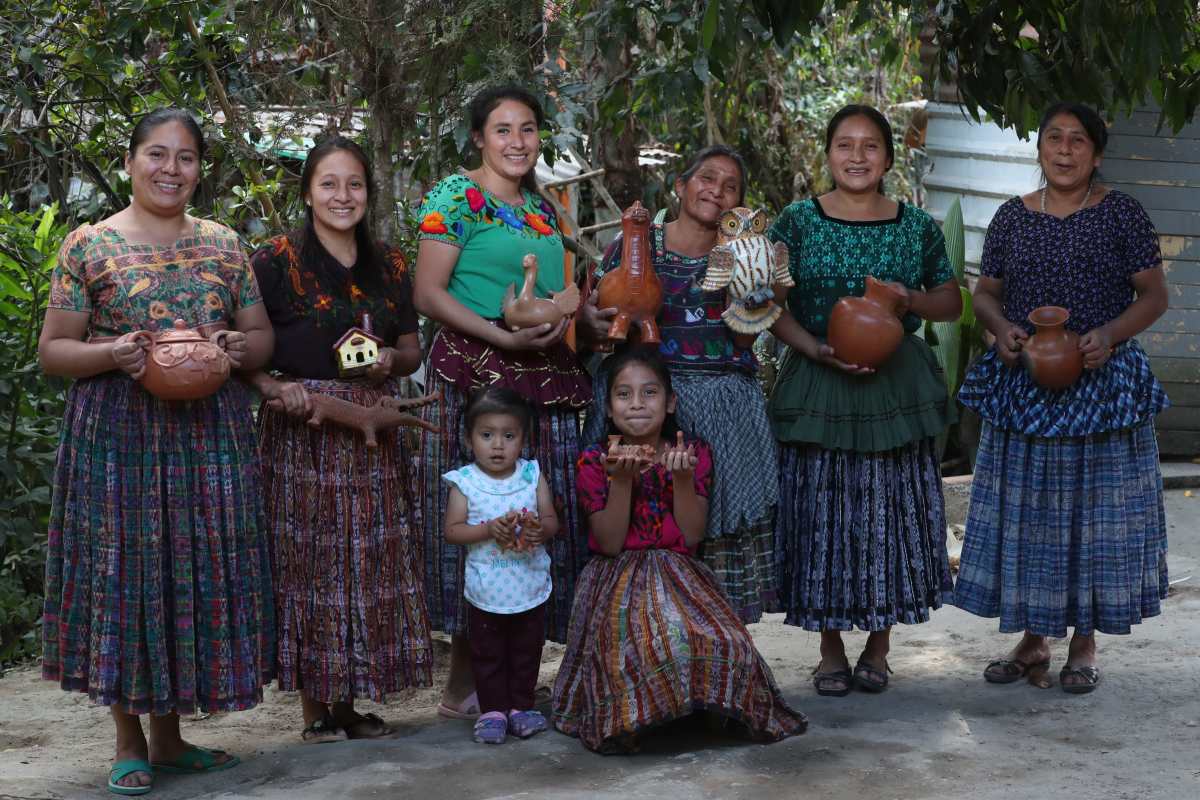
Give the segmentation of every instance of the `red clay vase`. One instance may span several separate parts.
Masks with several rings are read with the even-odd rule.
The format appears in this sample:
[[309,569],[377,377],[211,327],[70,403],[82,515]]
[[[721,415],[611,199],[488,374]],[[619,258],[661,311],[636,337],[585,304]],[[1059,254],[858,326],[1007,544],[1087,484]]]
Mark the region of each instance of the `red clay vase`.
[[206,337],[198,330],[188,328],[184,320],[176,319],[173,329],[159,332],[139,331],[135,337],[147,350],[144,375],[139,379],[144,388],[156,397],[165,400],[198,400],[212,395],[225,383],[230,374],[231,363],[223,348]]
[[836,302],[831,312],[828,329],[828,342],[838,359],[848,364],[877,369],[885,363],[900,345],[905,333],[897,311],[903,298],[897,289],[868,275],[865,280],[866,288],[864,297],[844,297]]
[[1060,390],[1071,386],[1081,375],[1083,368],[1083,356],[1079,349],[1079,335],[1064,328],[1070,314],[1066,308],[1055,306],[1045,306],[1034,309],[1027,318],[1038,330],[1022,345],[1021,360],[1037,384],[1047,389]]
[[663,305],[663,288],[652,263],[650,249],[650,213],[637,200],[622,214],[622,257],[619,267],[604,275],[598,283],[598,308],[616,307],[619,312],[610,325],[606,343],[624,342],[630,337],[631,329],[639,331],[642,344],[660,344],[656,318]]

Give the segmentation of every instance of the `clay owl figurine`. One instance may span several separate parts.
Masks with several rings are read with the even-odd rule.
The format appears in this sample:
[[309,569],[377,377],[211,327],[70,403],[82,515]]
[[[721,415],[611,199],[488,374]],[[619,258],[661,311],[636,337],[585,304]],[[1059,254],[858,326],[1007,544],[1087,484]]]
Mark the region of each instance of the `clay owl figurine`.
[[771,243],[765,234],[770,221],[765,211],[738,207],[727,211],[721,216],[718,226],[718,244],[710,251],[707,268],[701,286],[706,292],[728,288],[729,304],[722,317],[726,325],[738,334],[757,334],[767,329],[783,314],[783,309],[773,301],[773,285],[794,286],[788,270],[789,256],[787,246],[781,242]]

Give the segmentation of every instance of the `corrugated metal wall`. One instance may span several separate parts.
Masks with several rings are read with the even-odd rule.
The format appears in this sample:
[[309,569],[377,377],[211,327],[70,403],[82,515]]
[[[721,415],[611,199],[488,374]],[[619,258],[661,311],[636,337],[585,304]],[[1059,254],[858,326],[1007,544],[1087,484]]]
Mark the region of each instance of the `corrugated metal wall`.
[[[1134,196],[1147,209],[1160,235],[1169,284],[1171,308],[1151,329],[1138,337],[1152,357],[1154,371],[1168,391],[1173,407],[1158,417],[1159,445],[1164,455],[1185,456],[1200,454],[1200,123],[1195,123],[1173,136],[1168,129],[1156,133],[1157,111],[1146,109],[1111,126],[1109,144],[1101,170],[1103,181]],[[977,276],[984,233],[997,207],[1008,198],[1037,189],[1040,177],[1034,144],[992,124],[976,125],[953,103],[930,103],[926,150],[934,165],[925,180],[928,210],[940,223],[955,197],[961,197],[966,229],[967,271]]]

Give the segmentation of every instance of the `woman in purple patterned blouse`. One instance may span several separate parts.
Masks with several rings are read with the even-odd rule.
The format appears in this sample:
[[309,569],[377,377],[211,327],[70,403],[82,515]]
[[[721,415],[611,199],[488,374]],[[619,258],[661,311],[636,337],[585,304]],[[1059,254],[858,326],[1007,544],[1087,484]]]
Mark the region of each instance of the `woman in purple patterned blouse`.
[[[1168,401],[1135,337],[1167,310],[1167,290],[1156,231],[1143,208],[1132,197],[1099,184],[1096,176],[1107,139],[1105,124],[1093,110],[1081,105],[1057,104],[1045,113],[1038,131],[1038,157],[1046,181],[1042,190],[1011,199],[998,210],[987,231],[979,279],[974,295],[976,313],[996,339],[994,347],[970,370],[959,397],[984,420],[955,604],[981,616],[1000,617],[1000,631],[1025,634],[1007,657],[990,663],[983,674],[989,682],[1008,683],[1048,668],[1051,652],[1047,637],[1061,638],[1074,629],[1059,683],[1069,693],[1090,693],[1099,682],[1094,633],[1129,634],[1132,625],[1158,613],[1167,589],[1165,519],[1153,419]],[[1066,326],[1079,334],[1085,371],[1071,387],[1054,391],[1037,386],[1018,359],[1031,330],[1027,314],[1045,304],[1066,307],[1071,314]]]

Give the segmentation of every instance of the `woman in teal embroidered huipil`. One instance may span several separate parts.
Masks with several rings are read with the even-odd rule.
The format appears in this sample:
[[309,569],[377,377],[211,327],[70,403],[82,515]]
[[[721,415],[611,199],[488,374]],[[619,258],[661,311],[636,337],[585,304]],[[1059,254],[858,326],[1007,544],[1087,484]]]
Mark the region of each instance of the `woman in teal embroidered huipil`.
[[[771,330],[789,349],[768,407],[780,447],[780,504],[776,528],[782,548],[780,581],[787,623],[822,632],[821,659],[814,681],[817,693],[842,696],[854,685],[878,692],[887,685],[889,632],[894,623],[922,623],[952,587],[948,565],[940,468],[934,439],[952,419],[952,410],[936,360],[925,342],[913,335],[923,319],[950,320],[960,315],[961,300],[939,229],[926,212],[888,199],[880,190],[883,175],[892,165],[894,150],[890,126],[879,112],[867,106],[848,106],[837,113],[827,126],[825,151],[836,188],[825,195],[789,205],[772,228],[769,236],[788,245],[794,287],[787,296],[789,310]],[[862,294],[867,274],[891,283],[903,291],[905,336],[897,352],[876,371],[841,362],[824,342],[831,308],[840,297]],[[871,632],[852,675],[840,632],[856,628]]]
[[477,169],[443,179],[427,193],[422,203],[414,299],[418,310],[442,325],[431,345],[427,363],[427,390],[442,392],[443,402],[425,409],[425,418],[441,427],[441,434],[424,434],[417,482],[426,499],[424,526],[426,590],[431,627],[453,634],[450,676],[439,711],[443,716],[475,718],[479,707],[473,694],[467,638],[467,605],[463,600],[464,547],[445,544],[442,527],[448,491],[440,476],[472,459],[461,421],[469,391],[497,384],[520,392],[535,408],[536,424],[522,457],[538,460],[552,489],[563,532],[549,543],[553,589],[547,608],[547,638],[565,642],[575,581],[587,557],[586,541],[578,534],[574,462],[580,449],[578,412],[592,400],[590,380],[575,355],[562,340],[568,321],[514,332],[499,324],[505,288],[523,281],[522,259],[530,252],[538,257],[537,296],[564,288],[562,239],[554,212],[535,190],[534,171],[540,148],[541,107],[531,94],[515,86],[482,91],[468,106],[473,141],[483,161]]

